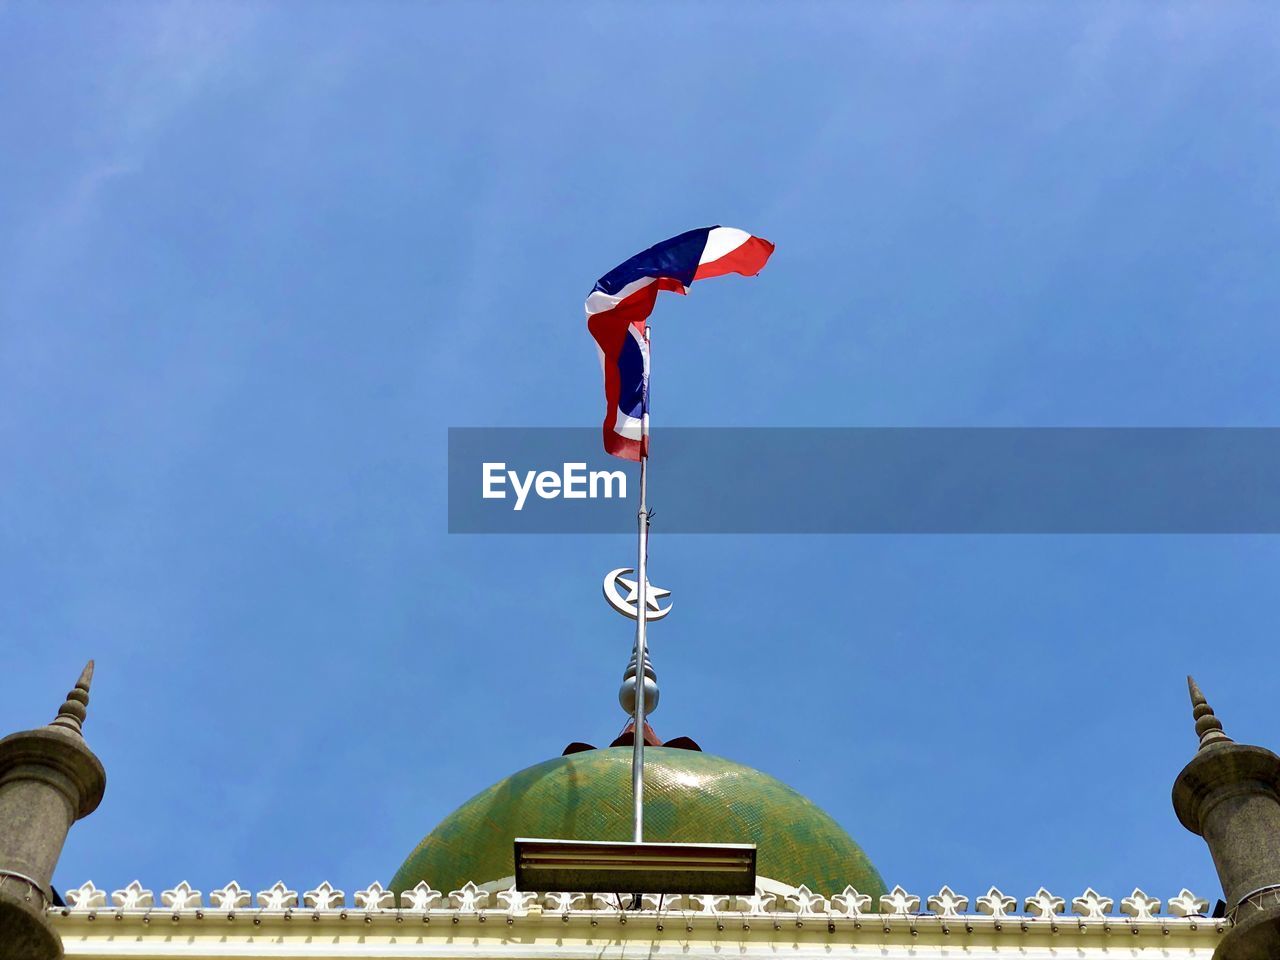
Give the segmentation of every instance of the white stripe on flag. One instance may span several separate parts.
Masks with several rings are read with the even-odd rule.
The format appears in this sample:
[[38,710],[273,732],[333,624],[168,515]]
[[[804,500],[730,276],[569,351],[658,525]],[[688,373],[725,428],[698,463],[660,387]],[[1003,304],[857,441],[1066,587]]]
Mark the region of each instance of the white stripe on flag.
[[647,416],[643,419],[632,417],[617,409],[614,431],[627,439],[639,441],[643,435],[647,435]]
[[720,259],[744,244],[751,239],[751,235],[744,231],[736,228],[718,227],[711,230],[708,235],[707,241],[699,261],[700,266]]
[[612,295],[599,291],[593,291],[586,300],[586,314],[590,316],[611,310],[626,297],[655,282],[655,278],[643,277],[626,285],[616,294]]

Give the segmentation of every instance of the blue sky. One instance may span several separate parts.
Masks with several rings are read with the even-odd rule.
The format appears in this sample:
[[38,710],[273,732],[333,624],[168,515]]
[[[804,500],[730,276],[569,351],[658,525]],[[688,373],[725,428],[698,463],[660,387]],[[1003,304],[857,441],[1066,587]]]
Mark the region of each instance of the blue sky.
[[[614,699],[631,634],[599,597],[600,577],[632,556],[628,537],[451,537],[445,533],[445,439],[448,426],[595,425],[603,408],[598,368],[580,309],[594,278],[642,247],[692,226],[725,222],[769,237],[779,249],[762,278],[708,283],[659,304],[653,394],[656,438],[663,425],[1191,426],[1279,424],[1280,188],[1280,17],[1266,4],[364,4],[0,5],[0,581],[0,730],[46,722],[87,656],[99,661],[87,735],[110,773],[103,807],[72,831],[55,884],[244,886],[384,883],[421,836],[476,790],[577,740],[606,743],[624,722]],[[1101,892],[1220,893],[1205,846],[1175,822],[1168,790],[1195,745],[1182,676],[1193,669],[1234,737],[1280,748],[1274,674],[1280,542],[1270,537],[661,536],[661,503],[677,498],[654,461],[652,579],[674,590],[678,608],[651,638],[664,696],[654,726],[784,778],[833,814],[864,846],[887,880],[915,890]]]

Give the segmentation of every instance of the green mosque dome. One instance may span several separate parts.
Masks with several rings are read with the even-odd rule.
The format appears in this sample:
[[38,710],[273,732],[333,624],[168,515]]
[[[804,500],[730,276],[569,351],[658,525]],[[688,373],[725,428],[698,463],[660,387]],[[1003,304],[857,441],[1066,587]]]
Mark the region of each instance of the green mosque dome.
[[[645,837],[646,841],[752,843],[758,846],[757,875],[827,895],[841,892],[848,884],[876,899],[886,891],[881,876],[857,844],[831,817],[801,794],[767,774],[716,756],[686,749],[651,747],[645,750]],[[391,881],[391,889],[402,892],[425,880],[433,887],[447,892],[468,882],[485,883],[514,875],[513,838],[522,837],[625,841],[631,839],[631,747],[588,750],[549,760],[522,770],[481,792],[444,819],[410,854]]]

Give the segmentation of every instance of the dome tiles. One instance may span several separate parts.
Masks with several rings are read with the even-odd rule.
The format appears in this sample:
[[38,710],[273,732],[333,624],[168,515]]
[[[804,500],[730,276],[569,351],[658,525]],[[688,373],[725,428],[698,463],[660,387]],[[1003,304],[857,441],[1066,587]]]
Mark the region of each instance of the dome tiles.
[[[796,791],[767,774],[720,757],[691,750],[652,747],[645,750],[645,839],[650,841],[752,843],[758,846],[757,875],[830,895],[851,886],[876,898],[887,891],[879,874],[858,845],[829,815]],[[392,879],[390,889],[403,892],[423,880],[443,891],[458,888],[466,882],[488,883],[514,874],[512,841],[517,836],[587,840],[628,841],[631,830],[631,748],[623,747],[587,751],[551,759],[516,773],[481,792],[445,818],[411,853]]]

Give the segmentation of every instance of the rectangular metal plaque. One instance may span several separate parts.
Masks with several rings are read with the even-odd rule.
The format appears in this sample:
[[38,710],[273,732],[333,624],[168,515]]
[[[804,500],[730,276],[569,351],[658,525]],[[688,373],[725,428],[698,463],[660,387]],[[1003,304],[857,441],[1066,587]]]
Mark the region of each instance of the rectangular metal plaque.
[[757,847],[753,844],[711,844],[589,841],[519,838],[515,840],[515,889],[533,892],[564,891],[595,893],[627,893],[752,895],[755,891]]

